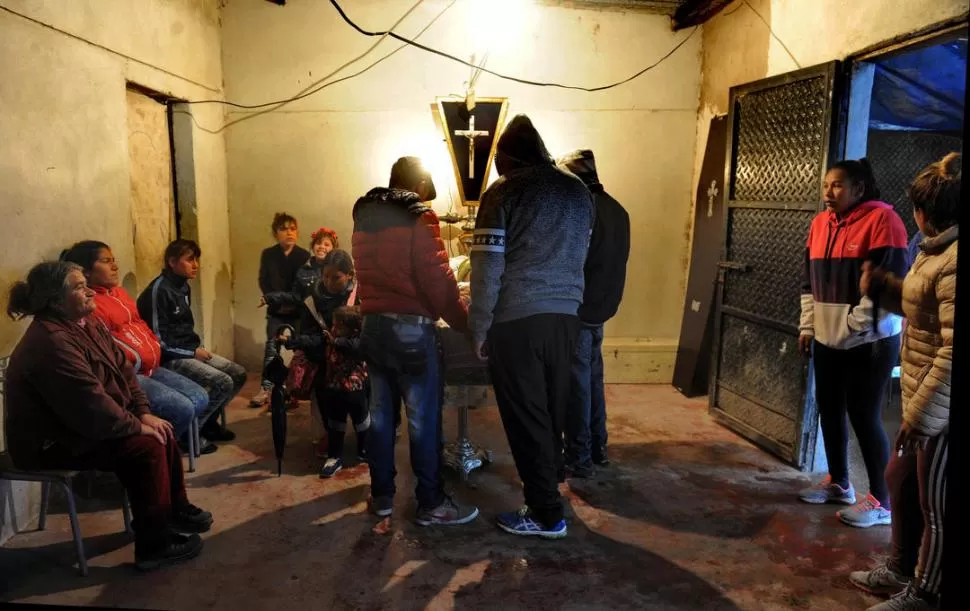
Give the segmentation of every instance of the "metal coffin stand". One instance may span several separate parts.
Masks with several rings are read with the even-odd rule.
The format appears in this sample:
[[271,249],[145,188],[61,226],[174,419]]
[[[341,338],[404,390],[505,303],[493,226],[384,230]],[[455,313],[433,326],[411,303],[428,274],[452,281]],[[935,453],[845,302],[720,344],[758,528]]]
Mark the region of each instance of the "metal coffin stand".
[[443,408],[444,398],[444,390],[446,386],[461,387],[463,399],[458,407],[458,427],[456,441],[444,445],[442,452],[442,459],[445,464],[458,472],[462,482],[468,482],[470,472],[492,462],[492,452],[473,443],[468,434],[469,385],[491,385],[487,366],[479,361],[473,354],[465,336],[447,327],[439,327],[439,343],[443,374],[441,378],[441,403]]

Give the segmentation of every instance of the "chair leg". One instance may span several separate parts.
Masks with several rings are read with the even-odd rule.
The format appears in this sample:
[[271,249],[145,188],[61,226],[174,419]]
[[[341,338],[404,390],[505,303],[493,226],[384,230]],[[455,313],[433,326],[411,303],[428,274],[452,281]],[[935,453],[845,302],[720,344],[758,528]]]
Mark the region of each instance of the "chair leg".
[[126,489],[123,489],[123,494],[122,505],[124,524],[126,533],[132,533],[133,531],[131,523],[132,518],[131,517],[130,500]]
[[78,519],[73,489],[70,483],[69,482],[61,484],[66,492],[69,513],[80,573],[83,577],[88,575],[88,569],[84,547]]
[[196,420],[195,424],[194,437],[194,445],[195,457],[198,458],[201,456],[201,429],[204,423],[197,419]]
[[190,427],[188,433],[188,472],[195,472],[195,464],[197,444],[196,438],[198,430],[198,419],[193,418],[190,423]]
[[42,485],[41,492],[41,504],[38,525],[38,530],[42,531],[46,529],[46,524],[48,509],[50,490],[50,481],[45,481],[40,484]]

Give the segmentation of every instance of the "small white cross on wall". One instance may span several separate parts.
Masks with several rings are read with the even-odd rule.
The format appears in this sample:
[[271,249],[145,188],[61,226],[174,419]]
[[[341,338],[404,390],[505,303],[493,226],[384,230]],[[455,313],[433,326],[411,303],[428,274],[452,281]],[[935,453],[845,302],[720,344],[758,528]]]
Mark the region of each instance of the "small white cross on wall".
[[713,209],[714,201],[719,192],[719,191],[716,185],[716,180],[712,180],[709,188],[707,191],[708,199],[709,197],[708,204],[707,217],[710,218],[713,214]]
[[475,155],[474,142],[476,137],[489,136],[489,131],[475,130],[475,116],[471,115],[469,119],[469,128],[466,130],[455,130],[454,135],[468,138],[469,144],[469,179],[475,178]]

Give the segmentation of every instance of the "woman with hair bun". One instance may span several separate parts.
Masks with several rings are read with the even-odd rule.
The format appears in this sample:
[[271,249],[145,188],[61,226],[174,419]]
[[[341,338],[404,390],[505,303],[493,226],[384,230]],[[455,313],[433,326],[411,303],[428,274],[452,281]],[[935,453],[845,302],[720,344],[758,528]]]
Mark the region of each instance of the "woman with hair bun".
[[938,608],[943,576],[944,499],[946,495],[953,342],[957,276],[958,224],[963,164],[959,153],[952,153],[921,171],[908,190],[917,224],[926,237],[919,245],[920,252],[905,278],[883,269],[866,267],[859,287],[863,294],[881,294],[881,303],[889,310],[906,316],[907,323],[902,354],[902,391],[903,419],[886,475],[894,508],[892,520],[892,553],[887,561],[873,570],[851,573],[850,582],[869,593],[896,596],[869,611],[918,610]]

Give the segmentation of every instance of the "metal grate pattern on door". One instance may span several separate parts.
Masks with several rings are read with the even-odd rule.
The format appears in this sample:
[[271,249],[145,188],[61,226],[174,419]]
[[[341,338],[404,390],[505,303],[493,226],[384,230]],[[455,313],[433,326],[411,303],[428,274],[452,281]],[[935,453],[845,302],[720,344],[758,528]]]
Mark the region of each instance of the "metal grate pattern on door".
[[737,145],[733,199],[743,201],[766,202],[794,202],[815,201],[819,199],[820,151],[823,145],[829,98],[828,80],[820,75],[781,86],[748,93],[741,99],[737,109],[738,117],[736,135]]
[[834,143],[832,136],[832,102],[837,64],[833,63],[732,88],[729,124],[731,152],[726,173],[728,178],[723,258],[720,265],[715,331],[714,373],[709,396],[711,411],[716,420],[797,467],[810,468],[813,463],[818,418],[810,388],[808,361],[798,349],[798,330],[805,247],[811,222],[820,207],[822,175]]
[[907,194],[908,187],[919,172],[927,165],[938,160],[948,153],[962,150],[962,139],[948,134],[921,132],[881,131],[874,130],[869,133],[867,156],[873,168],[877,184],[881,192],[881,198],[894,206],[907,228],[910,238],[918,231],[913,215],[912,203]]
[[743,262],[750,266],[750,270],[742,274],[729,274],[725,283],[723,304],[784,325],[797,326],[800,315],[800,288],[803,272],[803,259],[808,232],[814,214],[811,210],[770,208],[731,208],[728,224],[727,256],[729,260]]

